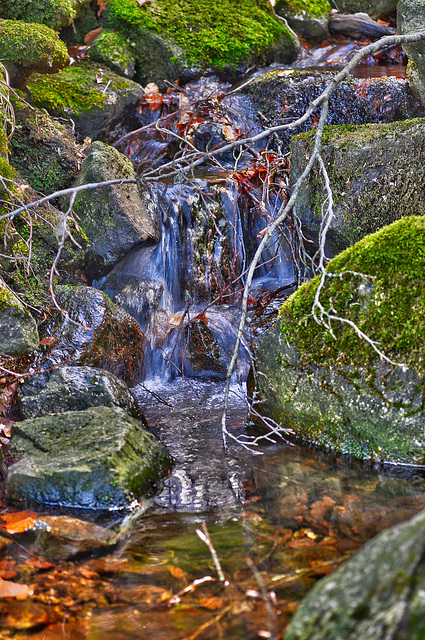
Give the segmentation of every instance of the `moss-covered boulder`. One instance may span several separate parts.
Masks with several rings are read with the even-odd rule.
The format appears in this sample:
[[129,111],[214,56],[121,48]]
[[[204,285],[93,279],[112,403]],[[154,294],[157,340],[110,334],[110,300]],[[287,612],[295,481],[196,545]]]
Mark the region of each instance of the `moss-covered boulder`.
[[66,47],[53,30],[43,25],[15,20],[0,20],[0,58],[9,70],[11,85],[17,88],[23,88],[33,71],[43,74],[54,74],[69,64],[70,60]]
[[54,311],[51,318],[42,326],[45,337],[50,338],[45,346],[41,347],[37,354],[37,362],[42,363],[81,365],[87,365],[107,370],[126,381],[132,381],[141,377],[144,367],[144,359],[145,337],[137,321],[122,309],[113,303],[107,295],[94,288],[82,286],[59,286],[56,290],[56,299],[63,311]]
[[86,62],[68,67],[58,74],[47,78],[43,75],[34,75],[27,84],[30,93],[31,103],[38,107],[45,108],[51,115],[74,119],[77,136],[80,141],[87,137],[108,141],[108,135],[114,137],[113,132],[115,126],[119,125],[128,117],[127,113],[141,100],[144,95],[143,88],[131,80],[121,77],[114,73],[106,66],[92,62]]
[[3,355],[14,357],[22,355],[33,351],[39,345],[39,339],[37,327],[35,320],[18,299],[9,289],[0,277],[0,356]]
[[[122,258],[138,245],[159,240],[159,229],[156,212],[149,204],[140,187],[136,184],[116,185],[82,192],[77,196],[74,207],[82,228],[91,242],[85,257],[85,267],[92,278],[106,273]],[[136,173],[130,161],[114,148],[104,143],[97,141],[91,145],[74,186],[79,186],[83,184],[103,182],[109,180],[136,179]]]
[[327,0],[278,0],[275,7],[277,14],[283,16],[287,21],[290,27],[299,35],[308,41],[319,42],[325,39],[328,35],[328,20],[331,9],[331,3]]
[[154,437],[142,428],[141,423],[128,415],[120,408],[95,407],[80,411],[47,416],[23,421],[15,426],[9,445],[9,452],[15,461],[8,469],[6,482],[8,502],[19,505],[59,507],[108,511],[125,510],[153,496],[160,485],[161,478],[166,475],[171,465],[170,456]]
[[370,640],[381,640],[418,639],[423,637],[425,609],[423,594],[425,588],[424,571],[424,547],[425,511],[408,521],[381,533],[334,573],[319,582],[301,603],[283,640],[357,640],[364,637]]
[[58,29],[70,24],[76,16],[78,10],[81,6],[90,2],[90,0],[12,0],[0,0],[0,18],[14,20],[19,20],[27,22],[34,22],[45,25],[53,29]]
[[303,286],[282,306],[278,322],[260,341],[256,355],[260,396],[263,402],[263,411],[294,431],[295,437],[303,441],[357,457],[397,463],[425,464],[425,410],[423,404],[425,366],[424,335],[425,317],[425,286],[423,275],[425,264],[425,218],[412,216],[400,220],[365,238],[329,262],[327,271],[335,276],[327,278],[320,295],[321,304],[330,314],[354,323],[395,365],[381,359],[368,341],[362,339],[346,321],[329,320],[332,332],[315,321],[312,310],[319,281],[318,277]]
[[109,372],[91,367],[64,366],[57,369],[49,370],[28,378],[21,386],[18,398],[18,404],[21,415],[25,419],[33,418],[52,413],[63,413],[67,411],[80,411],[95,406],[120,407],[130,415],[138,419],[146,425],[145,419],[142,412],[135,399],[124,382]]
[[[359,126],[337,126],[325,128],[322,155],[328,174],[334,198],[334,217],[327,236],[328,255],[334,255],[365,236],[404,216],[425,214],[425,203],[423,197],[425,186],[425,153],[423,142],[425,131],[425,119],[413,119],[387,124],[371,124]],[[306,235],[317,243],[326,195],[322,173],[315,167],[308,181],[302,186],[296,207]],[[291,138],[291,161],[290,180],[292,187],[302,174],[314,145],[314,133],[305,133]]]
[[93,42],[89,52],[90,58],[96,62],[100,62],[104,64],[117,74],[131,79],[135,73],[136,56],[135,49],[127,39],[117,32],[109,30],[103,30],[100,36]]
[[83,156],[78,147],[70,125],[51,118],[45,110],[30,107],[21,100],[13,99],[13,106],[16,120],[14,132],[9,144],[11,165],[18,171],[19,175],[39,193],[46,194],[69,187],[73,181],[82,162]]
[[[363,79],[349,77],[338,85],[330,98],[327,125],[357,125],[367,123],[387,123],[408,118],[421,117],[425,115],[424,107],[414,95],[405,79],[397,77],[390,77]],[[279,125],[303,116],[312,101],[318,97],[337,73],[323,70],[304,70],[286,69],[262,74],[241,90],[251,98],[255,112],[261,113],[261,119],[259,123],[262,127]],[[317,124],[318,110],[302,126],[278,134],[285,148],[289,147],[289,142],[292,136],[304,131],[309,131]]]
[[136,79],[144,84],[153,81],[162,83],[166,80],[174,81],[179,77],[184,80],[209,68],[219,72],[235,73],[237,68],[256,61],[264,64],[276,61],[288,63],[295,59],[299,46],[296,36],[284,23],[274,16],[270,4],[265,0],[247,0],[241,3],[236,0],[184,0],[178,3],[173,0],[160,0],[140,6],[137,0],[109,0],[104,14],[108,25],[134,43],[137,60]]

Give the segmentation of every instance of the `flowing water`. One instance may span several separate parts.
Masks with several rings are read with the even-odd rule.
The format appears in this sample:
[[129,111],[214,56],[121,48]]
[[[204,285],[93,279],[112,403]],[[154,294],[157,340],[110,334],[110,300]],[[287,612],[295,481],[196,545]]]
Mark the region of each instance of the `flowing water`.
[[[120,534],[113,544],[106,542],[98,530],[89,533],[83,519],[63,520],[59,528],[37,525],[10,538],[0,537],[0,578],[28,585],[33,594],[22,599],[0,599],[0,639],[25,638],[36,640],[132,640],[150,638],[171,640],[280,638],[297,605],[312,586],[382,529],[409,518],[425,506],[424,478],[419,472],[360,464],[282,442],[270,443],[254,455],[231,440],[227,451],[222,446],[221,417],[225,375],[240,318],[237,303],[246,268],[268,219],[280,207],[282,195],[270,194],[267,211],[255,215],[258,184],[250,181],[252,193],[247,199],[245,174],[237,172],[251,166],[247,157],[241,157],[239,166],[230,170],[226,157],[213,175],[198,175],[185,184],[165,182],[149,187],[148,197],[160,214],[161,242],[137,249],[97,284],[140,321],[148,338],[147,379],[134,390],[152,430],[168,447],[176,463],[162,490],[145,513],[134,513],[123,522],[99,521],[104,528]],[[275,236],[263,256],[254,286],[251,314],[258,333],[290,289],[296,272],[291,257],[291,237]],[[234,437],[248,432],[245,380],[248,371],[250,342],[247,336],[231,391],[227,425]],[[123,149],[143,171],[147,163],[164,162],[171,151],[169,134],[144,132],[123,142]],[[224,100],[225,112],[218,117],[222,127],[227,117],[239,131],[257,131],[246,96],[235,94]],[[223,91],[223,86],[210,78],[189,89],[207,97]],[[330,50],[315,53],[315,66],[346,56],[351,52]],[[141,126],[149,125],[158,115],[157,107],[141,111]],[[214,296],[219,304],[207,307]]]

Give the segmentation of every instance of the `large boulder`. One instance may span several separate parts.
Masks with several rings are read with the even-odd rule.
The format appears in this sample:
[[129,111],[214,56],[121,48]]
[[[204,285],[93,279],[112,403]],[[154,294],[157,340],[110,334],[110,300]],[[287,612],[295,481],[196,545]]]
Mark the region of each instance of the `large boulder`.
[[[388,123],[399,120],[424,116],[425,112],[422,104],[413,94],[408,83],[404,78],[390,77],[363,79],[350,77],[338,84],[330,99],[326,125],[357,125],[367,123]],[[303,116],[312,101],[318,97],[337,73],[337,71],[284,69],[261,75],[241,90],[251,98],[255,111],[262,114],[261,127],[284,124]],[[284,145],[287,149],[292,135],[313,129],[320,113],[317,109],[302,126],[278,134]]]
[[300,36],[308,41],[320,42],[327,38],[328,34],[328,20],[331,9],[331,3],[327,0],[309,0],[305,1],[295,0],[278,0],[275,7],[276,13],[286,19],[290,27]]
[[15,357],[31,352],[39,345],[39,339],[37,327],[35,320],[24,306],[0,278],[0,355],[6,356]]
[[319,582],[301,603],[285,635],[283,640],[355,640],[359,639],[380,640],[419,639],[423,637],[425,609],[423,594],[425,589],[424,568],[425,541],[424,537],[425,523],[425,510],[409,521],[384,531],[334,573]]
[[[425,185],[425,151],[423,145],[423,138],[425,134],[425,120],[414,119],[386,124],[370,124],[356,127],[352,126],[327,127],[324,131],[322,157],[328,173],[334,198],[334,217],[327,235],[328,255],[333,255],[367,235],[404,216],[425,214],[423,192]],[[326,197],[324,182],[321,172],[315,167],[308,181],[302,185],[296,205],[296,211],[307,237],[317,242],[322,220],[322,210]],[[292,188],[304,170],[314,146],[314,133],[305,133],[291,138],[291,158],[290,181]]]
[[28,378],[21,386],[18,401],[19,410],[24,419],[34,418],[53,413],[63,413],[67,411],[80,411],[95,406],[120,407],[130,415],[146,424],[143,414],[135,399],[124,382],[109,372],[91,367],[64,366],[57,369],[49,370]]
[[56,298],[63,311],[55,311],[43,328],[45,337],[37,355],[37,361],[41,363],[81,365],[87,365],[107,370],[121,378],[130,381],[143,375],[145,338],[138,322],[122,309],[113,303],[107,295],[96,289],[88,287],[59,286],[56,291]]
[[[78,217],[82,228],[87,235],[90,245],[85,257],[85,266],[92,278],[103,275],[136,246],[146,242],[154,242],[159,240],[159,231],[156,212],[137,184],[117,184],[111,186],[80,192],[75,201],[74,210]],[[130,161],[116,149],[104,143],[97,141],[91,145],[74,186],[120,179],[136,179],[136,173]]]
[[171,465],[171,459],[166,451],[153,436],[143,429],[140,422],[129,416],[122,408],[94,407],[87,410],[46,416],[24,421],[15,425],[9,445],[9,453],[15,461],[8,469],[6,482],[8,502],[19,505],[59,507],[108,511],[125,510],[153,496]]
[[[318,277],[303,286],[282,305],[278,322],[260,341],[256,357],[257,377],[264,413],[271,416],[284,427],[292,429],[297,439],[360,458],[421,465],[425,463],[425,411],[423,405],[425,354],[423,336],[425,325],[425,285],[422,275],[425,264],[424,230],[425,218],[412,216],[400,220],[367,237],[332,260],[327,267],[328,272],[337,276],[327,278],[320,294],[320,303],[335,319],[324,318],[331,329],[317,323],[313,315],[313,306],[319,283]],[[370,340],[361,339],[349,322],[354,323]],[[391,361],[381,360],[370,341]]]
[[52,76],[47,79],[45,75],[34,74],[27,85],[31,95],[31,103],[38,107],[45,108],[53,116],[74,119],[77,137],[81,141],[88,137],[92,139],[100,138],[106,141],[114,137],[114,128],[130,117],[126,114],[144,97],[144,91],[141,86],[131,80],[117,75],[104,65],[92,62],[86,62],[69,66],[59,74]]
[[[407,34],[425,30],[425,0],[400,0],[397,6],[397,23],[398,29],[401,34]],[[408,70],[408,76],[413,88],[420,97],[425,105],[425,39],[419,42],[404,45],[405,50],[410,59]]]
[[34,22],[45,25],[53,29],[58,29],[70,24],[76,16],[77,11],[81,6],[90,2],[90,0],[15,0],[11,3],[10,0],[0,0],[0,18],[4,18],[12,20],[21,20],[27,22]]
[[137,64],[136,79],[143,84],[154,81],[166,88],[165,82],[197,76],[207,69],[212,69],[217,72],[233,75],[254,62],[266,64],[275,61],[288,63],[294,60],[299,48],[298,39],[285,23],[274,16],[270,4],[264,0],[250,0],[240,3],[235,0],[207,0],[201,4],[195,0],[184,0],[178,3],[167,0],[158,0],[155,4],[145,3],[141,6],[133,0],[110,0],[102,16],[106,25],[119,32],[135,45]]

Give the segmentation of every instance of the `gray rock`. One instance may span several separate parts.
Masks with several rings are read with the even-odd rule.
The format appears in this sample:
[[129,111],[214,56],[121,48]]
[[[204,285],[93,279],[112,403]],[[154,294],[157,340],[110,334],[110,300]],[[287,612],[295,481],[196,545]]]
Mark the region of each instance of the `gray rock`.
[[141,376],[144,368],[144,359],[145,337],[137,321],[122,309],[113,303],[107,295],[97,289],[86,287],[61,286],[56,289],[57,300],[65,313],[54,312],[52,317],[44,327],[45,336],[52,339],[38,350],[36,362],[39,366],[58,364],[87,365],[107,370],[121,378],[130,381]]
[[[397,6],[397,24],[399,33],[406,34],[425,30],[425,0],[400,0]],[[419,93],[422,94],[425,92],[425,42],[423,39],[421,42],[404,45],[403,46],[408,56],[415,64],[419,73],[418,82],[421,87]]]
[[393,12],[396,8],[398,0],[340,0],[338,3],[338,9],[343,13],[348,13],[365,12],[374,17],[381,17]]
[[[328,235],[328,255],[333,255],[387,224],[408,215],[424,215],[425,205],[422,195],[425,182],[425,154],[423,146],[423,138],[425,134],[425,120],[416,120],[384,124],[373,124],[356,127],[329,127],[324,134],[322,156],[327,169],[334,197],[334,217]],[[317,242],[322,216],[322,207],[326,197],[322,175],[314,169],[308,183],[302,186],[296,206],[296,210],[307,236]],[[290,182],[293,187],[305,168],[314,143],[314,134],[302,134],[293,138],[291,142],[291,159]]]
[[39,337],[36,322],[30,314],[21,303],[6,286],[0,278],[0,353],[7,356],[16,357],[33,351],[39,345]]
[[[282,305],[279,322],[260,339],[256,355],[258,389],[263,413],[272,417],[285,428],[289,428],[297,439],[354,457],[392,463],[425,464],[425,411],[423,403],[425,384],[423,330],[424,315],[423,310],[424,283],[421,277],[425,254],[422,250],[424,217],[412,216],[402,219],[365,238],[330,261],[327,269],[331,274],[345,274],[327,279],[320,293],[320,303],[336,319],[325,321],[331,323],[332,333],[313,318],[313,306],[319,282],[318,277],[299,289]],[[370,343],[360,338],[349,323],[354,323],[393,363],[380,359]]]
[[[407,81],[402,78],[392,77],[365,79],[350,77],[338,84],[330,99],[326,125],[358,125],[366,123],[388,123],[398,120],[425,116],[425,110],[421,103],[413,94]],[[251,98],[255,110],[262,114],[261,127],[279,125],[303,116],[312,101],[320,95],[328,84],[335,76],[337,72],[321,70],[306,70],[286,69],[261,75],[241,89]],[[279,132],[279,137],[287,149],[292,135],[311,130],[320,111],[316,110],[304,125],[288,131]]]
[[143,429],[140,422],[129,416],[120,408],[95,407],[86,410],[42,417],[17,423],[9,444],[9,453],[16,460],[7,471],[7,494],[10,504],[43,505],[76,509],[105,510],[124,510],[132,507],[136,501],[146,500],[154,494],[172,464],[168,454],[152,435]]
[[407,522],[396,526],[381,533],[334,573],[319,582],[301,603],[283,640],[357,640],[361,638],[371,640],[395,640],[419,638],[423,636],[425,608],[423,593],[425,589],[424,568],[425,544],[424,540],[425,520],[425,510]]
[[121,76],[128,78],[133,78],[135,71],[135,54],[134,47],[122,36],[114,31],[104,30],[101,34],[93,43],[89,53],[92,60],[106,64],[111,70]]
[[[89,240],[90,244],[85,256],[85,267],[94,278],[103,275],[136,246],[146,242],[158,241],[159,231],[155,212],[136,184],[117,185],[86,191],[79,194],[76,199],[74,209]],[[83,184],[119,179],[136,179],[134,167],[129,160],[114,148],[104,143],[97,141],[92,144],[74,185],[79,186]]]
[[146,425],[143,413],[125,383],[109,372],[89,367],[64,366],[54,370],[50,370],[27,379],[21,386],[18,402],[19,409],[24,419],[33,418],[52,413],[63,413],[67,411],[80,411],[95,406],[120,407],[130,415],[138,419]]

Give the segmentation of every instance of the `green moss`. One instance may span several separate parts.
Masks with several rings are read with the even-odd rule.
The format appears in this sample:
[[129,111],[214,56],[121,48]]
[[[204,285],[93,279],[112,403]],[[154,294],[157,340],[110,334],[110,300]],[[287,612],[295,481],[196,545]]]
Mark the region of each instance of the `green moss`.
[[96,61],[103,62],[115,72],[130,78],[134,74],[135,60],[134,51],[127,39],[120,34],[106,29],[95,42],[90,50],[90,58]]
[[18,63],[22,65],[29,65],[43,73],[53,73],[69,63],[69,57],[65,46],[54,31],[43,25],[26,23],[21,21],[9,20],[2,20],[0,24],[0,58],[6,63]]
[[280,0],[276,6],[276,10],[277,10],[286,15],[295,15],[300,14],[309,17],[315,17],[319,18],[328,15],[331,9],[331,3],[327,0]]
[[61,114],[77,114],[83,111],[87,111],[104,105],[106,96],[96,83],[95,74],[92,68],[85,65],[74,65],[50,78],[42,75],[33,75],[27,85],[32,96],[34,104],[45,108],[50,112]]
[[142,38],[144,29],[167,36],[183,49],[188,63],[223,68],[228,65],[235,65],[254,56],[261,56],[265,49],[272,46],[281,36],[293,39],[288,29],[273,16],[269,3],[264,0],[246,0],[242,3],[236,0],[154,0],[140,8],[136,0],[109,0],[109,17],[111,24],[129,38],[134,38],[138,30]]
[[[367,335],[376,342],[381,350],[392,359],[405,364],[421,373],[425,372],[425,363],[423,349],[423,337],[425,330],[425,283],[423,276],[425,265],[425,218],[415,216],[402,219],[365,238],[339,255],[330,262],[327,269],[328,273],[341,273],[347,269],[369,275],[367,280],[351,274],[327,279],[320,298],[325,309],[331,309],[333,314],[353,321]],[[316,323],[312,316],[312,306],[320,279],[316,278],[302,286],[283,306],[280,315],[284,332],[299,351],[301,360],[306,364],[326,365],[331,364],[338,367],[371,365],[379,356],[366,341],[360,339],[351,327],[341,322],[333,321],[332,326],[336,339],[327,330]],[[368,287],[358,288],[366,282]]]
[[88,2],[87,0],[0,0],[0,17],[13,20],[22,20],[26,22],[34,22],[45,25],[53,29],[57,29],[70,24],[76,15],[76,11],[79,6]]

